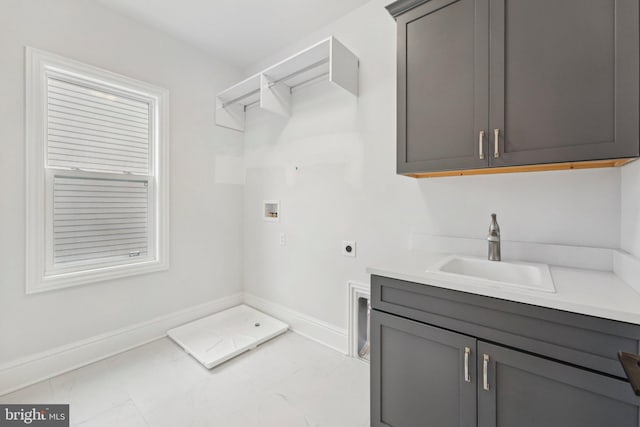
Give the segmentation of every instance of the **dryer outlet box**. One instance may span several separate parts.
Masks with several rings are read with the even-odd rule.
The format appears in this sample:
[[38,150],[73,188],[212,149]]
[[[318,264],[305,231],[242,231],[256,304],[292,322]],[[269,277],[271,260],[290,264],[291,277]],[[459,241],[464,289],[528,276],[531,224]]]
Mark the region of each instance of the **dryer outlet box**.
[[342,241],[342,255],[351,257],[355,257],[356,255],[356,241]]

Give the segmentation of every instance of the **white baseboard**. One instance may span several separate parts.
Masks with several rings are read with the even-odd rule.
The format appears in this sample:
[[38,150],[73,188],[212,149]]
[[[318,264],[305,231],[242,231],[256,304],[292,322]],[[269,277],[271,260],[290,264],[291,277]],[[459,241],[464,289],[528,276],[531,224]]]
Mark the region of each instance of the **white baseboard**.
[[245,292],[244,295],[244,303],[266,313],[287,323],[293,331],[312,340],[336,350],[343,354],[347,354],[348,350],[348,338],[347,330],[332,325],[321,320]]
[[243,303],[243,293],[238,293],[233,295],[188,308],[133,325],[23,358],[15,360],[0,366],[0,395],[2,395],[111,356],[160,338],[166,336],[166,331],[177,326]]

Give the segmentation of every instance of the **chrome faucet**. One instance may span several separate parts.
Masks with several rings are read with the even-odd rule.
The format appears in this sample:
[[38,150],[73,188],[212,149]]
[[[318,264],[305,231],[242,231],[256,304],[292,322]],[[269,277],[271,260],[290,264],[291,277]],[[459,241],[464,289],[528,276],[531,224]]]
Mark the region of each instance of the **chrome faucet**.
[[497,222],[497,217],[494,212],[491,216],[491,222],[487,238],[488,242],[488,261],[501,261],[500,234],[500,230],[499,226]]

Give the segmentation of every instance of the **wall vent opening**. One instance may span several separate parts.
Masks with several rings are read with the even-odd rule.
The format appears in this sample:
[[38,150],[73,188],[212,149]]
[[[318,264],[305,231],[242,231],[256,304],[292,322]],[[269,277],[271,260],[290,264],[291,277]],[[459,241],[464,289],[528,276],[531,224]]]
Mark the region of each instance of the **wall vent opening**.
[[349,340],[349,355],[369,363],[370,351],[370,286],[353,282],[349,282],[349,326],[348,330]]

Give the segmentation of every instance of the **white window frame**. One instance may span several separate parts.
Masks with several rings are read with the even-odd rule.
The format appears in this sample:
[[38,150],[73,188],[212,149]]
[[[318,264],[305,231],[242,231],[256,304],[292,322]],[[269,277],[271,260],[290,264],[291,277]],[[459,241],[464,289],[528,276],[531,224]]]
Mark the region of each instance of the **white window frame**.
[[[149,84],[40,50],[26,47],[26,223],[26,293],[30,294],[169,269],[169,90]],[[63,78],[71,82],[83,82],[110,92],[123,94],[148,102],[150,106],[152,129],[149,176],[89,173],[92,177],[100,176],[118,179],[149,179],[149,189],[150,247],[149,255],[143,258],[64,269],[54,269],[51,227],[52,221],[52,190],[46,186],[52,186],[54,176],[57,172],[66,176],[88,176],[87,172],[68,169],[47,167],[47,77]]]

